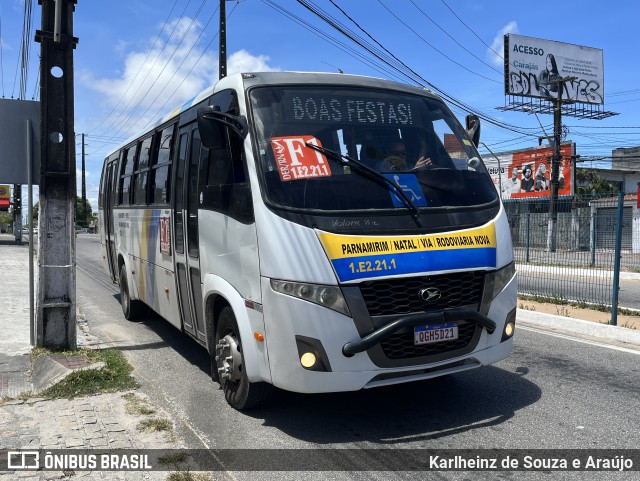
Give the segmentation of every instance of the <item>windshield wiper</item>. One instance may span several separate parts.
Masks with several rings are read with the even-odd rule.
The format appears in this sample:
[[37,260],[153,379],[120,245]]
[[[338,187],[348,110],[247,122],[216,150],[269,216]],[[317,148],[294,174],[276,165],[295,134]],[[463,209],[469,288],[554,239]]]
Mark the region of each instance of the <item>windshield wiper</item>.
[[343,165],[350,166],[354,170],[364,175],[379,184],[388,188],[390,186],[399,196],[411,212],[413,218],[418,225],[422,226],[419,219],[419,209],[414,203],[403,189],[395,182],[358,160],[346,155],[337,152],[327,148],[318,146],[308,142],[305,142],[307,147],[324,154],[338,161]]

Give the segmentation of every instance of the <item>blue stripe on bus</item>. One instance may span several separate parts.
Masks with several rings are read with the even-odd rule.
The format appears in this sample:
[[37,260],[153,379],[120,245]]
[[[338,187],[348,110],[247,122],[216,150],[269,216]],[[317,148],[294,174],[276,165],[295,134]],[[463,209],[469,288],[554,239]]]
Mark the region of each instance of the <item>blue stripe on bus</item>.
[[496,248],[470,248],[468,249],[458,249],[414,252],[364,256],[336,259],[331,262],[341,282],[364,278],[380,277],[394,275],[432,272],[458,269],[481,268],[496,268]]
[[147,244],[147,258],[148,262],[146,266],[148,287],[147,292],[147,303],[152,306],[154,305],[156,294],[156,288],[157,284],[156,275],[154,271],[154,267],[156,263],[158,248],[159,220],[160,214],[160,210],[153,210],[150,217]]

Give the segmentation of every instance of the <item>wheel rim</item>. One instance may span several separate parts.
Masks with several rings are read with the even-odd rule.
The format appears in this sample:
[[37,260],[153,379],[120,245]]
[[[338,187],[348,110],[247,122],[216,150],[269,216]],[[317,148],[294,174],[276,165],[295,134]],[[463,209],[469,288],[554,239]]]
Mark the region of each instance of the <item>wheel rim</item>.
[[236,383],[240,382],[242,375],[242,356],[240,350],[240,346],[234,333],[230,333],[220,339],[216,346],[216,361],[219,377],[222,381]]

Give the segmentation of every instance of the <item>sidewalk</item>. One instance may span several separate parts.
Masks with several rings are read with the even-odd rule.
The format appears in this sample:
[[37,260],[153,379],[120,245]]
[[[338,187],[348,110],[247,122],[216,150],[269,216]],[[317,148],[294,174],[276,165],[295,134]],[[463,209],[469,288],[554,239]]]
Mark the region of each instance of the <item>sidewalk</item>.
[[[80,397],[72,399],[47,400],[35,398],[12,400],[0,405],[0,449],[107,449],[126,448],[141,449],[148,448],[159,449],[182,448],[181,441],[162,432],[147,433],[139,431],[138,426],[144,415],[131,413],[127,400],[134,396],[146,404],[149,399],[137,390],[127,393],[119,392]],[[16,398],[22,393],[33,391],[34,386],[51,379],[42,379],[61,369],[79,367],[59,358],[56,362],[63,366],[55,369],[32,370],[29,354],[31,350],[29,333],[28,288],[28,245],[0,243],[0,269],[6,281],[0,292],[0,397]],[[631,348],[637,349],[640,344],[640,332],[576,319],[518,309],[517,324],[608,342],[626,343]],[[52,479],[71,479],[98,480],[108,479],[165,481],[170,473],[161,471],[141,472],[37,472],[22,472],[0,472],[0,481],[16,479],[36,481]],[[78,324],[78,344],[88,348],[100,340],[92,337],[86,321],[80,320]],[[153,416],[172,419],[156,407],[149,405],[157,411]]]
[[[99,449],[177,449],[185,447],[175,436],[173,430],[150,432],[141,431],[139,427],[142,420],[153,419],[171,419],[168,415],[149,403],[148,398],[138,390],[103,394],[67,399],[46,400],[41,398],[18,399],[0,403],[0,450]],[[60,365],[57,370],[49,366],[34,372],[29,357],[30,350],[28,287],[28,246],[2,243],[0,247],[0,270],[7,281],[0,290],[0,376],[0,397],[15,397],[33,390],[33,386],[48,381],[47,377],[64,370],[83,367],[76,357],[53,356]],[[61,470],[57,471],[0,471],[0,480],[42,481],[47,480],[124,480],[165,481],[170,473],[166,471],[137,471],[115,472]],[[89,333],[86,321],[78,321],[78,344],[89,348],[99,341]],[[131,400],[156,411],[151,415],[145,416],[131,409]]]

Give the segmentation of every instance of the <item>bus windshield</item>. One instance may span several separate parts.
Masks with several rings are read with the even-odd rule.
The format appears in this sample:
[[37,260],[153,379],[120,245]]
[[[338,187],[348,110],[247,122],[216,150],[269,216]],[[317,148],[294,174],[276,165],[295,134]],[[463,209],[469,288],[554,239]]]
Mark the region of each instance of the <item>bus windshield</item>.
[[[360,162],[396,183],[418,208],[465,207],[497,202],[497,194],[490,177],[475,148],[464,130],[441,101],[429,97],[379,89],[324,87],[287,87],[259,87],[250,91],[250,100],[255,128],[254,132],[267,199],[277,206],[309,210],[341,211],[379,209],[406,209],[406,203],[385,182],[378,182],[349,165],[349,158]],[[343,162],[335,155],[325,155],[324,148],[347,157]]]

